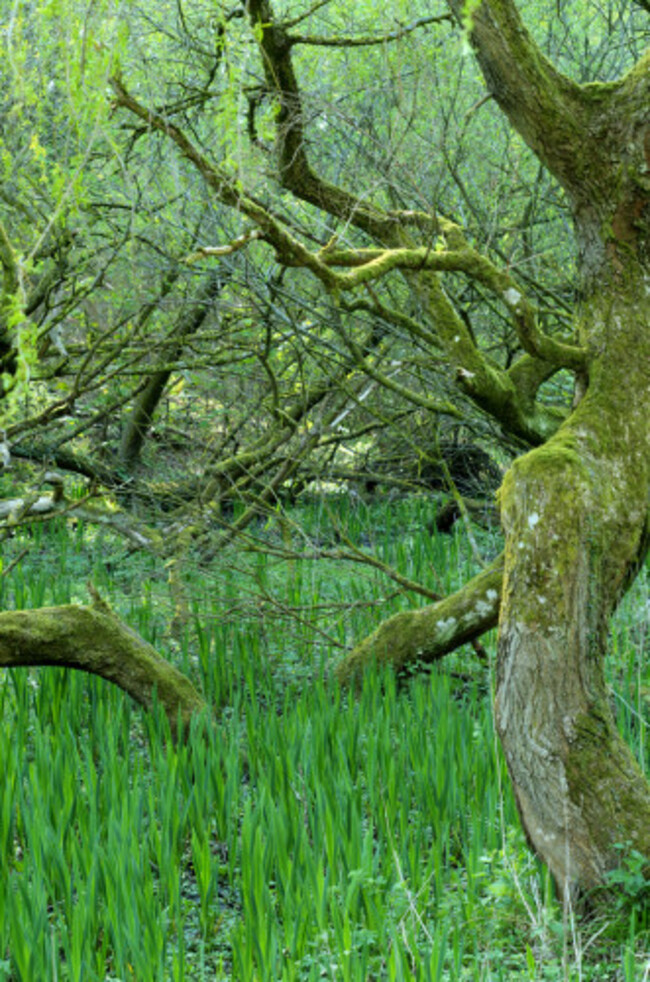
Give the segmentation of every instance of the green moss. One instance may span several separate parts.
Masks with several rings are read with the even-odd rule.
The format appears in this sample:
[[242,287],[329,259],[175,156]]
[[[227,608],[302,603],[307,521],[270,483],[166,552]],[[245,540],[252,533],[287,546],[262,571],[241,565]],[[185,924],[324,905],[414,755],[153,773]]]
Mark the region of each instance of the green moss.
[[56,666],[79,669],[99,676],[119,686],[146,709],[152,705],[154,693],[167,714],[172,732],[176,732],[179,714],[184,725],[188,725],[193,715],[205,709],[205,702],[189,680],[129,627],[121,622],[101,600],[95,599],[92,608],[73,605],[33,610],[0,613],[0,665],[8,667],[29,666]]
[[470,580],[462,589],[438,602],[418,610],[400,612],[381,624],[378,629],[360,643],[339,665],[336,672],[339,683],[346,685],[358,680],[369,666],[376,663],[389,664],[398,671],[418,662],[430,663],[469,641],[480,636],[496,625],[501,595],[503,574],[503,556],[499,556],[488,568]]
[[591,827],[590,831],[603,853],[610,856],[612,866],[619,857],[614,848],[617,842],[631,842],[635,849],[650,857],[650,794],[643,774],[618,732],[606,706],[602,704],[594,706],[575,720],[576,739],[571,744],[565,765],[570,797],[583,812]]

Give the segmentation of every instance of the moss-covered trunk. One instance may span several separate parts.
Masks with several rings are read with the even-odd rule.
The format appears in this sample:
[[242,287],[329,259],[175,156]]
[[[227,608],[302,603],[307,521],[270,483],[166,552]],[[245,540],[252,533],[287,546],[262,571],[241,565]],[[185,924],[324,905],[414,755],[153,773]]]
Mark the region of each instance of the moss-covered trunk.
[[[472,13],[471,40],[489,92],[526,143],[562,186],[574,218],[581,303],[579,330],[587,394],[560,429],[543,445],[517,461],[505,479],[501,501],[506,550],[499,637],[496,718],[524,825],[536,849],[549,865],[565,895],[602,883],[607,869],[616,864],[615,843],[627,843],[650,858],[650,786],[617,732],[606,696],[604,670],[609,618],[646,548],[650,470],[650,168],[650,51],[622,77],[605,84],[579,85],[552,65],[528,32],[514,0],[483,0]],[[449,0],[459,21],[466,17],[466,4]]]
[[526,832],[565,894],[601,884],[605,871],[616,863],[615,843],[626,843],[650,858],[650,788],[639,766],[617,732],[606,693],[604,670],[609,618],[647,547],[650,443],[650,307],[645,278],[640,274],[610,280],[608,290],[595,293],[585,307],[584,333],[593,352],[588,393],[558,433],[544,445],[516,461],[502,487],[502,517],[506,534],[506,558],[500,623],[496,714],[497,723]]

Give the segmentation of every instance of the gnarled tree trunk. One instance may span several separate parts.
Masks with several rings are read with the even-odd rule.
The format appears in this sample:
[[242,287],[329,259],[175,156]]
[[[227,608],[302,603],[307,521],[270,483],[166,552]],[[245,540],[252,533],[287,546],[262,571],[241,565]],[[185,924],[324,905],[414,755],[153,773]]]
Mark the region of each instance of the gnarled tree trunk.
[[650,788],[637,762],[619,736],[607,701],[603,669],[610,616],[645,552],[650,478],[650,191],[645,175],[650,165],[650,57],[645,56],[627,76],[606,86],[580,87],[559,75],[537,51],[508,0],[494,0],[478,9],[474,34],[478,59],[495,98],[530,145],[563,185],[572,204],[577,237],[581,291],[580,341],[586,353],[587,390],[583,399],[555,436],[514,464],[502,488],[502,518],[506,535],[506,555],[498,650],[497,723],[526,831],[566,895],[598,885],[617,860],[616,843],[626,844],[650,858]]
[[507,538],[504,588],[500,622],[496,716],[524,825],[533,844],[549,866],[563,891],[596,886],[616,860],[615,843],[625,844],[650,857],[650,787],[617,730],[608,701],[603,673],[610,614],[647,549],[648,471],[650,440],[650,309],[643,274],[622,286],[610,281],[608,291],[595,293],[585,310],[587,330],[597,343],[587,395],[555,437],[514,464],[502,488],[502,515]]

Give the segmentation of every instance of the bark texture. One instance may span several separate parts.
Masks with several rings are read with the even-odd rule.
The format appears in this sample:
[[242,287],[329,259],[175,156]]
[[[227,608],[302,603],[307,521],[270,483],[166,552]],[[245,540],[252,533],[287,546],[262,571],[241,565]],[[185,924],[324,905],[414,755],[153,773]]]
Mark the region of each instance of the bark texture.
[[614,299],[613,292],[590,303],[589,317],[610,357],[602,365],[600,357],[594,359],[588,393],[556,437],[515,463],[502,488],[502,515],[507,538],[504,597],[501,613],[497,694],[497,723],[527,833],[565,891],[595,887],[619,857],[613,845],[626,843],[650,857],[650,789],[640,768],[618,733],[609,707],[604,678],[609,618],[647,548],[648,470],[650,443],[650,351],[647,327],[650,317],[643,279],[634,294]]
[[615,844],[626,844],[650,858],[650,788],[637,762],[618,734],[606,697],[604,669],[609,619],[646,550],[650,475],[650,186],[646,176],[650,161],[650,58],[647,54],[627,76],[606,85],[580,86],[559,74],[537,49],[510,0],[487,0],[476,11],[472,39],[488,87],[515,127],[565,188],[574,213],[582,297],[578,328],[585,361],[586,394],[557,432],[543,445],[518,460],[507,475],[500,496],[506,540],[504,587],[500,618],[496,717],[522,818],[532,843],[550,868],[566,897],[602,884],[606,871],[621,861]]
[[120,687],[145,709],[151,708],[155,696],[167,715],[173,736],[177,736],[179,721],[186,731],[193,714],[206,709],[206,704],[189,680],[156,652],[154,648],[123,623],[101,601],[90,607],[69,605],[43,609],[0,613],[0,667],[36,666],[55,666],[82,670],[99,676]]
[[357,682],[368,667],[374,664],[389,664],[398,672],[417,667],[417,663],[430,663],[441,658],[461,645],[476,639],[497,624],[502,588],[504,557],[500,556],[489,567],[466,584],[463,589],[433,604],[417,610],[400,612],[381,624],[378,629],[360,643],[337,667],[336,674],[340,683],[346,685]]

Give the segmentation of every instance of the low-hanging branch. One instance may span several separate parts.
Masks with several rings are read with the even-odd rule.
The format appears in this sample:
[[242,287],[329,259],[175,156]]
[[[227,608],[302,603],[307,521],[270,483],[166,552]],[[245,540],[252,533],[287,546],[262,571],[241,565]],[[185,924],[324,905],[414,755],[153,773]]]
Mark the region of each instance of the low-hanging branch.
[[374,664],[388,665],[398,672],[415,670],[419,664],[428,664],[440,659],[463,644],[474,641],[497,624],[501,598],[504,564],[504,555],[502,554],[483,571],[477,575],[458,591],[433,604],[419,609],[399,612],[384,622],[368,637],[358,644],[336,668],[336,677],[342,685],[356,685],[366,670]]
[[0,667],[53,666],[78,669],[101,677],[121,688],[146,709],[150,709],[156,701],[165,711],[173,735],[178,736],[179,725],[186,731],[193,716],[207,709],[207,705],[192,683],[134,631],[123,623],[95,593],[92,606],[67,605],[35,610],[0,612]]
[[[57,667],[81,670],[98,676],[118,686],[148,711],[157,702],[166,714],[172,734],[176,739],[180,727],[185,733],[194,715],[208,711],[207,704],[189,680],[134,631],[119,619],[90,585],[93,602],[90,606],[69,605],[31,610],[0,613],[0,667]],[[371,635],[359,644],[337,667],[336,676],[341,685],[357,683],[366,669],[376,663],[387,664],[400,673],[437,660],[465,643],[473,642],[496,624],[500,604],[503,573],[503,556],[499,556],[487,569],[476,576],[458,592],[420,610],[400,612],[385,622]]]

